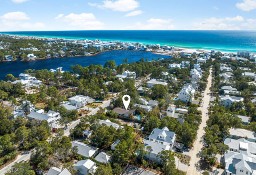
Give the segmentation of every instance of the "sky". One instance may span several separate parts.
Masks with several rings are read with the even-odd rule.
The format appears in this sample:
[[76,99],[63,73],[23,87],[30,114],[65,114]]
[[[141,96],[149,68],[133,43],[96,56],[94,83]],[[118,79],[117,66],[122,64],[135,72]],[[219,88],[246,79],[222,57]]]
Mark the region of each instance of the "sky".
[[256,30],[256,0],[0,0],[0,31],[36,31],[73,30]]

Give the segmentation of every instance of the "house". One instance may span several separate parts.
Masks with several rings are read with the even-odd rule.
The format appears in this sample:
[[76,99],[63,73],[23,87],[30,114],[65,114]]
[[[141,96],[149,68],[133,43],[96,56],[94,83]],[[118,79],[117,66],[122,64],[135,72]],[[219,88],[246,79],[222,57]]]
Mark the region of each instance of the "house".
[[51,167],[47,173],[46,175],[72,175],[66,168],[62,170],[56,167]]
[[28,60],[33,60],[37,58],[34,54],[28,54],[27,57]]
[[256,142],[256,136],[255,132],[244,129],[236,128],[231,128],[229,131],[230,137],[234,139],[245,138],[247,138],[245,139],[251,142]]
[[180,65],[182,69],[183,68],[187,68],[190,67],[190,61],[182,61]]
[[8,61],[13,61],[13,56],[11,55],[5,55],[5,60]]
[[233,86],[222,86],[221,89],[224,93],[224,95],[240,95],[240,93],[237,89],[232,87]]
[[226,81],[227,81],[233,78],[233,73],[229,72],[224,72],[226,73],[221,73],[220,76],[222,78]]
[[151,171],[141,168],[131,165],[130,164],[122,174],[123,175],[157,175],[157,174]]
[[238,53],[237,51],[237,56],[247,58],[249,58],[251,54],[249,51],[239,51]]
[[167,150],[171,150],[171,146],[169,145],[164,145],[157,142],[152,141],[144,139],[143,141],[144,143],[144,148],[147,153],[146,153],[145,157],[150,160],[155,162],[160,163],[161,160],[159,156],[157,155],[163,151]]
[[226,138],[224,142],[224,144],[228,146],[229,150],[225,153],[224,157],[225,167],[225,173],[229,175],[251,175],[255,174],[256,170],[256,144],[255,142],[251,142],[243,138],[238,139]]
[[148,106],[154,107],[158,106],[159,102],[155,100],[151,100],[149,101],[148,102]]
[[[66,103],[67,108],[70,105],[74,107],[77,109],[77,108],[81,108],[85,106],[85,105],[89,103],[93,103],[95,100],[93,98],[86,96],[81,95],[77,95],[75,96],[74,96],[70,98],[69,97],[69,101],[70,102]],[[71,106],[70,110],[71,108],[73,109]]]
[[220,101],[221,105],[222,105],[226,107],[231,107],[233,103],[243,102],[244,100],[244,98],[242,97],[233,96],[225,95],[226,96],[222,96],[220,97]]
[[147,87],[151,88],[155,85],[161,85],[166,86],[169,84],[164,81],[156,80],[157,79],[152,79],[147,82]]
[[38,86],[42,85],[42,81],[38,80],[34,77],[30,76],[32,75],[26,74],[21,73],[20,75],[19,73],[19,76],[20,80],[17,80],[11,83],[14,84],[21,83],[23,86],[28,87],[40,87]]
[[140,86],[137,90],[139,94],[144,94],[144,92],[148,90],[148,88]]
[[241,153],[245,153],[250,154],[256,156],[256,144],[255,142],[251,142],[245,139],[246,138],[234,139],[230,138],[226,138],[223,143],[229,147],[229,150],[227,151],[231,151]]
[[140,104],[147,105],[148,103],[149,102],[145,99],[140,97],[139,100]]
[[192,102],[194,98],[195,90],[192,86],[191,84],[187,84],[189,85],[185,85],[180,92],[179,91],[178,97],[177,99],[182,101],[186,103],[191,102]]
[[180,64],[172,63],[174,64],[169,64],[169,68],[172,69],[176,68],[180,69],[181,67],[181,65]]
[[116,146],[120,143],[120,140],[116,140],[111,146],[111,150],[115,150]]
[[118,129],[122,128],[120,125],[110,121],[111,120],[106,119],[108,120],[99,120],[99,124],[101,125],[105,125],[109,127],[111,127],[111,126],[117,130]]
[[32,111],[27,117],[30,119],[39,120],[37,121],[42,121],[44,120],[48,122],[49,126],[53,129],[58,129],[63,127],[59,124],[59,120],[61,119],[60,113],[58,112],[52,111],[48,111],[48,113],[44,113],[44,109],[43,111],[42,109],[37,111]]
[[174,132],[170,131],[169,130],[167,127],[162,128],[164,129],[155,128],[148,137],[148,141],[149,139],[150,141],[164,145],[168,145],[172,149],[173,146],[176,138],[176,134]]
[[[231,151],[226,153],[225,153],[224,157],[225,165],[225,174],[228,175],[254,175],[256,171],[256,160],[255,156],[249,156],[251,155],[235,152]],[[244,149],[247,149],[245,144],[244,147]]]
[[192,69],[190,72],[190,74],[193,82],[194,81],[199,81],[202,77],[202,73],[196,69]]
[[136,79],[136,72],[131,72],[127,70],[128,71],[124,71],[121,75],[117,75],[115,76],[119,78],[126,79],[124,78]]
[[148,112],[152,111],[152,107],[148,105],[134,104],[134,106],[142,109]]
[[246,116],[238,115],[236,115],[236,117],[240,118],[243,124],[248,125],[250,122],[250,117]]
[[197,59],[197,64],[204,63],[206,63],[207,60],[202,58],[198,58],[200,59]]
[[83,137],[89,138],[90,136],[91,138],[92,132],[93,131],[88,130],[84,130],[83,133]]
[[228,65],[222,64],[220,66],[220,71],[223,72],[232,72],[232,68],[227,66]]
[[111,156],[108,155],[104,152],[100,152],[95,158],[95,160],[101,163],[106,163],[104,164],[109,163]]
[[74,166],[74,169],[78,171],[79,175],[86,175],[93,174],[95,173],[97,168],[96,163],[89,159],[85,159],[87,160],[82,160],[77,162]]
[[113,111],[115,113],[120,117],[123,118],[128,118],[133,115],[135,114],[135,109],[131,110],[126,110],[122,108],[114,108]]
[[245,72],[241,74],[245,77],[246,77],[254,79],[256,76],[256,74],[252,72]]
[[75,141],[73,141],[72,144],[72,148],[77,147],[78,151],[77,153],[82,156],[89,158],[94,156],[96,153],[98,149],[99,148],[95,148],[85,144],[81,142]]

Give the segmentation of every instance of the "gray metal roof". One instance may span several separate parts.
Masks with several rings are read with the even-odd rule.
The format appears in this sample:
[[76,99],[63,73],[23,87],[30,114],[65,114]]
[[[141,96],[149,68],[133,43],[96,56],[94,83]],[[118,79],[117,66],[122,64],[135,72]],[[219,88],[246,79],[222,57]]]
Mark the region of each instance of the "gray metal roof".
[[175,140],[175,133],[171,131],[169,131],[169,129],[165,127],[166,128],[161,129],[157,128],[154,129],[149,136],[149,139],[153,139],[158,141],[161,142],[166,142],[170,144],[173,144]]
[[77,147],[78,151],[78,155],[79,154],[85,157],[91,157],[95,154],[98,149],[91,146],[85,144],[81,142],[75,141],[73,141],[72,144],[72,148],[75,147]]

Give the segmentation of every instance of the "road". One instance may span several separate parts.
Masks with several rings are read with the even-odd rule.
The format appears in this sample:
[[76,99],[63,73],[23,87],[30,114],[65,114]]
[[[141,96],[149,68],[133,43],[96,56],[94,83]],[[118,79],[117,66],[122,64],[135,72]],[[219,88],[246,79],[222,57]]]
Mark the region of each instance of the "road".
[[12,162],[0,170],[0,175],[4,175],[6,173],[11,170],[12,166],[16,163],[22,162],[23,161],[27,161],[29,160],[31,155],[31,150],[28,154],[18,155],[16,159]]
[[[9,171],[15,163],[18,163],[22,161],[27,161],[29,160],[31,155],[31,151],[30,150],[29,154],[25,154],[23,155],[19,154],[15,160],[11,163],[6,166],[0,170],[0,175],[3,175]],[[104,101],[103,102],[100,106],[96,108],[91,110],[87,115],[93,115],[97,113],[99,111],[100,107],[104,109],[105,108],[109,106],[111,102],[111,98],[110,100]],[[80,122],[80,119],[79,119],[75,121],[74,121],[68,126],[66,130],[64,130],[64,136],[69,136],[70,134],[70,130],[75,128]]]
[[190,150],[189,155],[191,157],[190,164],[187,171],[187,175],[197,175],[202,174],[200,171],[199,167],[198,169],[198,164],[200,160],[201,159],[197,156],[200,151],[202,150],[203,146],[202,140],[205,133],[205,132],[204,128],[206,127],[208,118],[208,109],[210,102],[210,90],[212,82],[212,68],[210,71],[210,74],[208,78],[208,81],[206,89],[204,93],[204,96],[202,100],[202,107],[199,108],[200,111],[201,109],[202,115],[202,121],[197,132],[197,137],[193,145],[193,149]]
[[[110,100],[104,101],[103,102],[99,107],[93,109],[87,114],[88,116],[93,115],[94,115],[98,112],[100,108],[104,108],[103,109],[109,106],[111,102],[111,98]],[[77,120],[72,122],[71,123],[67,128],[67,129],[64,130],[64,136],[68,136],[70,135],[70,131],[76,127],[80,122],[80,119]]]

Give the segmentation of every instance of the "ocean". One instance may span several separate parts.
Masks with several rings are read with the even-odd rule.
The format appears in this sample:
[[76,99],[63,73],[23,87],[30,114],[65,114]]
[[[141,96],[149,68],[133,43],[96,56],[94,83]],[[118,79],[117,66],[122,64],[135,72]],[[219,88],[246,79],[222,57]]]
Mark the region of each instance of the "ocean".
[[178,31],[174,30],[166,31],[134,31],[136,30],[129,31],[123,30],[119,31],[107,30],[100,31],[95,30],[91,31],[54,31],[12,32],[4,32],[8,34],[27,36],[44,37],[56,38],[73,39],[92,39],[90,40],[98,39],[106,41],[137,42],[147,44],[157,44],[173,46],[180,47],[201,49],[212,50],[217,50],[227,52],[247,51],[256,52],[256,31],[193,31],[195,30],[186,31],[182,30]]

